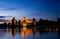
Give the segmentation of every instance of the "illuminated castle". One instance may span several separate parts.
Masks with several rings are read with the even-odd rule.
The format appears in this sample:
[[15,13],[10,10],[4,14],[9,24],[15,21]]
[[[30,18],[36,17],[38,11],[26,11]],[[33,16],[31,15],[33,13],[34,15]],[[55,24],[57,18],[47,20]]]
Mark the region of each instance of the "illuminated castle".
[[36,20],[32,19],[34,20],[30,19],[26,19],[26,17],[23,17],[21,21],[21,25],[25,26],[30,25],[33,23],[35,26],[36,24]]
[[17,25],[17,21],[16,18],[14,18],[9,21],[10,25]]
[[[30,24],[36,25],[36,21],[33,17],[33,19],[26,19],[26,17],[23,17],[21,20],[21,25],[23,26],[32,25]],[[17,22],[16,18],[14,18],[9,21],[10,25],[20,25],[18,23],[20,22]]]

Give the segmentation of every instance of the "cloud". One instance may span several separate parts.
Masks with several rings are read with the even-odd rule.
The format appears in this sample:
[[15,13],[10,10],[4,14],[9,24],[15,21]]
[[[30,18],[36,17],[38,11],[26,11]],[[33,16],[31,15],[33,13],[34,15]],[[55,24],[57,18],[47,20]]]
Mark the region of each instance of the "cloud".
[[13,17],[11,16],[0,16],[0,22],[8,22],[9,20],[5,18],[9,17]]
[[0,18],[5,18],[7,16],[0,16]]
[[0,8],[0,10],[16,10],[21,9],[16,7],[14,8]]
[[10,20],[0,19],[0,22],[8,22]]
[[0,16],[0,18],[11,17],[13,16]]
[[10,7],[2,5],[0,5],[0,10],[17,10],[21,8],[18,7]]
[[0,4],[0,10],[16,10],[21,8],[15,6],[9,5],[9,6],[4,4]]

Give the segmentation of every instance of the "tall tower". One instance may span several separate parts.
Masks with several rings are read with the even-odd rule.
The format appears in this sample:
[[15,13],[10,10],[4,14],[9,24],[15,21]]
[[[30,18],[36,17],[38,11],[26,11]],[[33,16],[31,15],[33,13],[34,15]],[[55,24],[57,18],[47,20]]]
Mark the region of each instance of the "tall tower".
[[26,21],[26,17],[23,17],[21,21],[22,26],[27,26]]
[[34,17],[32,21],[34,22],[32,22],[35,27],[36,25],[36,19]]
[[12,19],[12,24],[15,25],[17,25],[17,21],[15,17]]
[[12,20],[11,18],[9,22],[10,24],[11,26],[12,24]]

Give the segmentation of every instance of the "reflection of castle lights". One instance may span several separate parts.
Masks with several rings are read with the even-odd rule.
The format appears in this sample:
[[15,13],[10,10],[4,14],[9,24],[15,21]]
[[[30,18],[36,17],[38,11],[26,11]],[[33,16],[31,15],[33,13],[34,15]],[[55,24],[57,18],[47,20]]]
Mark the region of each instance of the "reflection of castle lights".
[[27,24],[25,23],[23,23],[23,25],[25,28]]
[[33,33],[31,29],[28,29],[25,27],[24,26],[21,32],[22,32],[22,38],[24,38],[24,37],[29,35]]
[[16,35],[17,31],[17,29],[12,30],[11,28],[10,30],[10,34],[14,36]]
[[26,29],[26,27],[23,27],[24,32]]

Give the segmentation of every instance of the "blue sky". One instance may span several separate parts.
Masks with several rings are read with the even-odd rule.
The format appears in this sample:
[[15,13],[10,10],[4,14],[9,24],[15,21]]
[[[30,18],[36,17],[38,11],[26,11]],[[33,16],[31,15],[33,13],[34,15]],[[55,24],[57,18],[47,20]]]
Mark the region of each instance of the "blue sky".
[[[33,17],[37,19],[37,20],[41,18],[43,19],[54,20],[55,20],[60,17],[60,1],[58,0],[0,0],[0,16],[8,16],[17,17],[15,18],[20,19],[25,16],[25,17],[29,18],[33,18]],[[9,18],[8,17],[8,19],[9,19]]]

